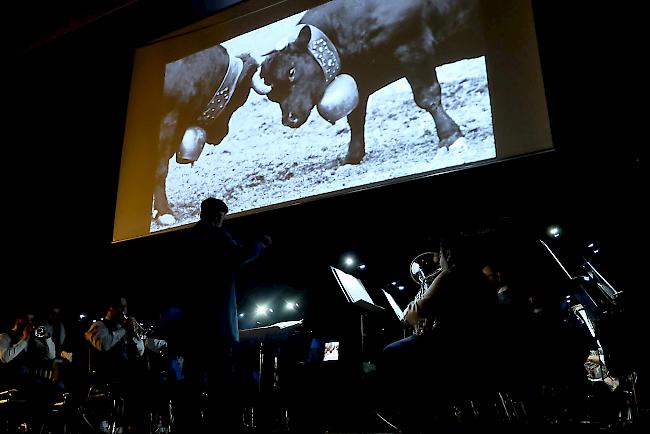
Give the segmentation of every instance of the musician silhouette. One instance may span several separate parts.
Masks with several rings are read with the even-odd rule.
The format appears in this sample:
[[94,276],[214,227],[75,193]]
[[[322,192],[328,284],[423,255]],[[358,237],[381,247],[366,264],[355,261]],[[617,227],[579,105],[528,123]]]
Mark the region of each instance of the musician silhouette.
[[[43,378],[42,373],[52,371],[52,362],[55,356],[55,346],[49,334],[39,337],[34,328],[34,315],[30,313],[19,312],[11,329],[0,334],[0,390],[18,388],[20,399],[25,399],[27,413],[37,432],[47,416],[48,407],[54,396],[54,385],[49,379]],[[1,416],[7,415],[6,426],[10,427],[11,419],[18,415],[5,413]]]
[[405,321],[416,328],[417,332],[410,336],[390,344],[384,348],[380,365],[381,375],[386,387],[385,408],[390,409],[395,420],[414,429],[420,424],[428,424],[433,408],[454,398],[487,386],[480,383],[471,373],[477,357],[488,353],[489,337],[488,317],[493,313],[494,300],[488,287],[489,283],[471,254],[470,240],[454,234],[441,240],[439,257],[441,270],[429,286],[418,294],[405,310]]
[[123,297],[110,297],[106,302],[106,312],[102,318],[94,322],[86,332],[84,336],[91,346],[90,362],[93,373],[92,384],[110,383],[114,399],[121,398],[125,401],[123,422],[128,432],[143,432],[146,425],[146,405],[149,401],[148,392],[146,360],[143,356],[146,349],[158,351],[166,345],[166,341],[155,339],[145,339],[137,333],[137,321],[132,317],[127,316],[127,300]]
[[[198,397],[207,390],[208,402],[208,421],[211,427],[219,427],[230,433],[236,429],[237,417],[235,402],[236,396],[233,353],[239,341],[239,334],[235,278],[241,267],[257,258],[271,243],[270,237],[264,236],[250,243],[240,243],[222,226],[228,210],[227,205],[221,200],[211,197],[201,203],[200,221],[185,233],[186,251],[191,252],[195,260],[195,268],[205,274],[200,291],[195,292],[190,289],[184,292],[181,303],[184,344],[185,372],[188,394],[183,400],[183,406],[180,410],[181,418],[188,425],[199,419],[198,410],[202,407],[197,402]],[[210,349],[210,357],[206,357],[206,344]]]

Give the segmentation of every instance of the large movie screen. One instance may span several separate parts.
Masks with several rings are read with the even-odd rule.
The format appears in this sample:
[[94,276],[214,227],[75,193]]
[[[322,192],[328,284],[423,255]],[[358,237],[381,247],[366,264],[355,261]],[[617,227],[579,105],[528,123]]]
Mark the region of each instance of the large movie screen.
[[431,175],[552,148],[531,8],[529,2],[335,0],[319,4],[294,1],[246,3],[246,9],[229,8],[227,16],[218,16],[139,49],[136,54],[120,175],[113,241],[138,237],[198,221],[200,201],[211,195],[225,200],[234,216]]

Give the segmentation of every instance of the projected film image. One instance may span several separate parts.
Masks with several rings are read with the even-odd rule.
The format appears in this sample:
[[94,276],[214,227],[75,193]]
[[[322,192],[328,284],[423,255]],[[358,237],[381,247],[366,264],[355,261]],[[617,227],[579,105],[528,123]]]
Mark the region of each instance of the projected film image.
[[[402,181],[447,168],[495,158],[496,151],[483,36],[477,12],[454,7],[429,21],[451,20],[455,28],[432,29],[425,18],[410,15],[429,13],[420,1],[387,2],[335,0],[234,38],[165,65],[164,96],[166,103],[160,130],[160,160],[154,187],[150,233],[198,221],[198,203],[208,195],[224,199],[232,214],[284,205],[395,180]],[[227,71],[208,78],[202,70],[219,71],[218,60]],[[250,76],[255,65],[261,65],[258,79]],[[363,2],[365,8],[350,7]]]

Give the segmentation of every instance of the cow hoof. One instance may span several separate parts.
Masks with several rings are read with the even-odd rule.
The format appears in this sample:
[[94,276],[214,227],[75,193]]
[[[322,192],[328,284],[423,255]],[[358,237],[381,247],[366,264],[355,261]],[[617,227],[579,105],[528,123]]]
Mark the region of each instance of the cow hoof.
[[457,151],[455,152],[463,151],[469,148],[469,146],[467,142],[464,137],[460,137],[451,144],[448,148],[449,151]]
[[351,164],[355,165],[360,163],[365,155],[361,154],[363,155],[354,155],[347,154],[343,162],[343,164]]
[[458,131],[445,138],[441,138],[438,144],[439,149],[440,148],[444,148],[448,149],[458,141],[464,137],[460,131]]
[[175,217],[171,214],[164,214],[160,216],[159,215],[158,220],[159,224],[166,226],[172,225],[176,223],[176,221]]

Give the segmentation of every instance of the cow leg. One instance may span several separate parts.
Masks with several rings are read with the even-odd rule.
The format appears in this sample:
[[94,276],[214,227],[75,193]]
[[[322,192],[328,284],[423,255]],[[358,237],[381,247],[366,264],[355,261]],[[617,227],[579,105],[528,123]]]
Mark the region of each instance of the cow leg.
[[166,190],[166,179],[168,174],[169,164],[169,159],[173,156],[178,145],[173,146],[174,143],[180,143],[179,138],[179,128],[176,128],[177,122],[176,117],[170,114],[166,116],[162,123],[159,141],[157,166],[155,172],[153,201],[154,209],[157,211],[156,218],[161,224],[168,225],[175,223],[175,217],[169,205]]
[[158,161],[155,173],[154,196],[154,208],[157,212],[156,217],[162,224],[172,224],[175,222],[175,218],[172,211],[171,211],[166,193],[166,178],[168,173],[169,161],[172,155],[161,155]]
[[359,164],[365,155],[365,125],[366,111],[368,99],[367,95],[364,96],[360,95],[358,105],[347,117],[350,128],[351,134],[347,155],[345,156],[344,164]]
[[430,68],[431,73],[424,74],[410,75],[406,77],[412,89],[415,101],[418,106],[428,111],[433,117],[436,127],[439,142],[438,146],[447,148],[463,137],[463,135],[459,127],[451,117],[446,112],[443,107],[441,99],[441,88],[434,68]]

